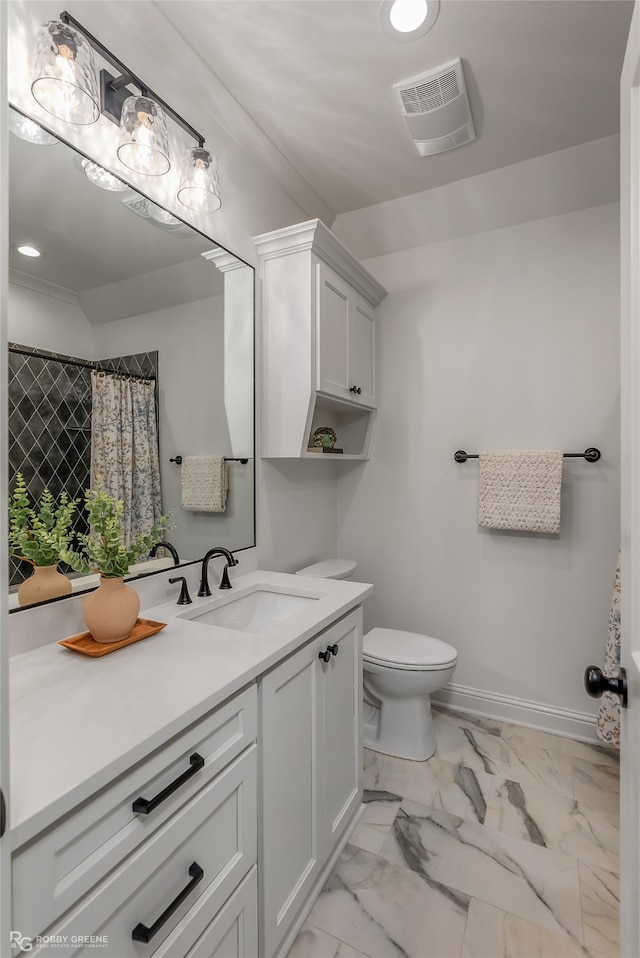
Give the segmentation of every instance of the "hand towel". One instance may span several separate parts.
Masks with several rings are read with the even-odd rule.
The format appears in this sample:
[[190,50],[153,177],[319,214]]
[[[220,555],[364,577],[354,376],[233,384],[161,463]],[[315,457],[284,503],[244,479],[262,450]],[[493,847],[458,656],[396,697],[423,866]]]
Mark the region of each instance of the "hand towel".
[[[620,673],[620,659],[621,625],[620,613],[621,597],[621,568],[619,554],[613,582],[603,673],[610,677],[617,677]],[[598,713],[596,731],[598,736],[605,744],[620,749],[620,698],[612,692],[604,691]]]
[[554,450],[492,450],[479,453],[478,525],[487,528],[535,532],[558,533],[560,529],[560,508],[563,452]]
[[209,455],[183,457],[181,467],[181,500],[182,508],[188,511],[209,512],[224,512],[226,508],[228,487],[228,471],[226,461],[222,458]]

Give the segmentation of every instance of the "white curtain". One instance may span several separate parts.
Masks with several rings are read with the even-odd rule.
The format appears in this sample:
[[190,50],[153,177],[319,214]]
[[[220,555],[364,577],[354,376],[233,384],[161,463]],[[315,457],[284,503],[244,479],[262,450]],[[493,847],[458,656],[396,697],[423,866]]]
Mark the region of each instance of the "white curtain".
[[154,381],[136,379],[93,370],[92,375],[92,413],[91,486],[100,475],[105,489],[113,498],[124,502],[124,540],[126,548],[141,534],[149,532],[162,516],[157,422]]

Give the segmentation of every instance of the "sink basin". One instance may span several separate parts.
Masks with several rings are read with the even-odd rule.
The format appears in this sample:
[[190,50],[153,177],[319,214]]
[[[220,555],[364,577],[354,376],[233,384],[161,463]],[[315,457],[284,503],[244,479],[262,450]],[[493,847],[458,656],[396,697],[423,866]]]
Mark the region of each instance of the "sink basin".
[[179,618],[187,619],[201,623],[242,632],[255,633],[270,631],[276,628],[288,618],[321,598],[323,594],[314,594],[282,591],[264,586],[258,586],[248,592],[223,600],[217,599],[213,602],[181,614]]

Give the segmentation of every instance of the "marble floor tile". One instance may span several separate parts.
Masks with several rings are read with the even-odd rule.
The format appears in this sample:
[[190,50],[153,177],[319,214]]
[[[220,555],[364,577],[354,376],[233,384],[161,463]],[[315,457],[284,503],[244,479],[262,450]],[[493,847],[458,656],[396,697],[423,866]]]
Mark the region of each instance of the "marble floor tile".
[[349,838],[350,844],[376,854],[380,852],[389,831],[402,801],[402,797],[389,792],[367,790],[364,795],[365,811]]
[[522,745],[514,748],[502,737],[456,723],[455,718],[440,722],[438,730],[437,758],[444,761],[461,764],[475,771],[551,790],[569,797],[573,797],[572,758],[546,748]]
[[507,834],[530,841],[542,847],[555,849],[564,852],[572,858],[614,871],[619,870],[619,832],[617,823],[606,809],[590,806],[551,792],[506,780],[496,788],[485,819],[485,824]]
[[314,927],[307,921],[300,931],[293,946],[288,953],[287,958],[336,958],[341,942],[319,929]]
[[502,731],[502,738],[513,748],[524,746],[548,749],[562,755],[578,759],[598,765],[605,765],[619,769],[619,752],[606,747],[582,742],[562,736],[514,725],[504,724]]
[[406,868],[348,845],[310,913],[308,923],[372,958],[459,958],[467,916],[468,896],[441,887],[437,882],[426,881]]
[[557,934],[571,937],[581,943],[583,934],[577,862],[561,852],[541,847],[436,809],[427,809],[413,802],[404,801],[380,854],[389,860],[412,870],[428,882],[435,882],[542,926]]
[[487,733],[498,737],[502,736],[503,724],[496,720],[473,715],[462,712],[454,712],[438,706],[432,706],[432,714],[436,729],[437,731],[442,725],[449,723],[459,727],[464,727]]
[[547,929],[473,898],[470,903],[461,958],[592,958],[584,947],[573,939],[555,934]]
[[424,805],[445,809],[466,819],[483,822],[495,785],[493,777],[482,771],[478,771],[433,757],[425,762],[414,762],[365,750],[364,759],[364,789],[389,791],[405,798],[410,798]]
[[596,765],[580,760],[574,759],[572,768],[573,790],[573,795],[575,799],[593,807],[602,808],[617,818],[619,814],[619,773],[617,769],[604,765]]
[[350,945],[341,941],[338,950],[336,953],[335,958],[371,958],[371,956],[367,956],[362,952],[354,948]]
[[584,928],[584,940],[587,947],[600,955],[615,958],[619,955],[619,899],[620,895],[618,874],[583,863],[579,863],[579,872]]

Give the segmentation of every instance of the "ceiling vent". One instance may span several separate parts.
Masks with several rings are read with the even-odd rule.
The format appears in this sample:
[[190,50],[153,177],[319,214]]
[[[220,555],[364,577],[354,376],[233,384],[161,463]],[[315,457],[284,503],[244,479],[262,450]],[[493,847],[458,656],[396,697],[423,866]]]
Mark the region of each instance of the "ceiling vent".
[[420,155],[425,156],[443,152],[470,142],[476,137],[465,84],[461,60],[457,59],[420,75],[393,85],[404,118],[412,138]]

